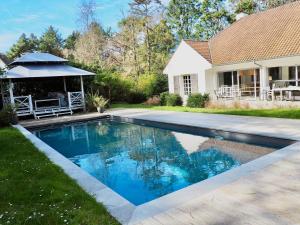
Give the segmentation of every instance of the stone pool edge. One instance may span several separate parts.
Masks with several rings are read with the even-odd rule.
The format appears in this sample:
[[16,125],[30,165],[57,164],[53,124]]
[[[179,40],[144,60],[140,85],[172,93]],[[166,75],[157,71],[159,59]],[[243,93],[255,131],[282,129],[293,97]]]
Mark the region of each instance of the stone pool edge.
[[55,164],[59,166],[89,194],[95,197],[96,201],[103,204],[107,209],[117,220],[123,224],[135,224],[140,222],[143,220],[161,213],[198,197],[198,198],[218,188],[235,181],[244,176],[248,175],[272,164],[300,150],[300,142],[298,142],[249,162],[240,166],[200,182],[194,184],[154,200],[138,206],[134,205],[122,197],[102,183],[77,166],[75,164],[38,138],[24,127],[20,125],[15,125],[15,127]]

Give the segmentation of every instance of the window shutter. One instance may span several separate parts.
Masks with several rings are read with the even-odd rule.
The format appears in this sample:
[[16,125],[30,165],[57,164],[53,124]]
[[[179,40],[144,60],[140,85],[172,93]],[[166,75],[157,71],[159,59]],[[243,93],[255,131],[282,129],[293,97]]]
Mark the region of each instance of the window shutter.
[[192,74],[194,75],[190,75],[191,79],[191,92],[194,93],[199,93],[198,86],[198,75],[196,74]]
[[179,76],[174,76],[174,93],[176,94],[180,94],[179,80]]

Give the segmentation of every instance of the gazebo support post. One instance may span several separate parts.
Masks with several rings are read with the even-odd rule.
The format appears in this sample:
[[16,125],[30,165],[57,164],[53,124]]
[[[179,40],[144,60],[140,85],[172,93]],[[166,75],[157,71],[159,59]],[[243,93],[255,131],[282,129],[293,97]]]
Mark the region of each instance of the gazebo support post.
[[83,76],[80,76],[81,85],[82,99],[83,103],[83,107],[84,111],[86,111],[85,98],[84,87]]
[[66,79],[67,78],[63,77],[64,90],[65,94],[67,92]]
[[9,87],[10,101],[12,105],[14,105],[14,101],[13,90],[13,84],[11,79],[9,79]]
[[1,91],[2,101],[3,105],[5,101],[4,96],[4,88],[3,79],[1,79]]

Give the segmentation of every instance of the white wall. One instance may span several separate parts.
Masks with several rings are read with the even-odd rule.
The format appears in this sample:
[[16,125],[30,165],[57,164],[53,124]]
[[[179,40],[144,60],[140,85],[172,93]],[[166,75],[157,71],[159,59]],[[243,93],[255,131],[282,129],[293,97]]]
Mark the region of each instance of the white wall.
[[[206,92],[206,70],[210,69],[213,66],[209,62],[191,47],[183,41],[182,41],[172,57],[164,70],[164,74],[168,74],[169,86],[169,90],[172,94],[174,91],[174,76],[178,76],[196,74],[198,75],[198,86],[199,92],[203,93]],[[180,91],[182,97],[183,95],[183,87],[182,76],[180,79]]]

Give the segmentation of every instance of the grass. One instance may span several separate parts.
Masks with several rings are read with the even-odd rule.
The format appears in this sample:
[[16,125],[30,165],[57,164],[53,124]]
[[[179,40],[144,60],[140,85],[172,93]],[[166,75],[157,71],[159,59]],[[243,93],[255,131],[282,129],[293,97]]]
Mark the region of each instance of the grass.
[[86,193],[70,178],[57,166],[50,162],[46,156],[40,152],[25,138],[15,128],[0,128],[0,224],[29,225],[35,225],[39,224],[48,225],[60,225],[65,224],[88,225],[119,224],[106,210],[102,205],[98,203],[90,196]]
[[296,119],[300,119],[300,108],[293,108],[265,109],[221,109],[199,108],[193,108],[181,106],[151,106],[140,104],[125,104],[121,103],[119,104],[114,104],[110,107],[115,108],[138,108],[155,110],[159,110],[174,111],[183,112],[206,113],[223,114],[232,115],[251,116],[266,117],[283,118]]

